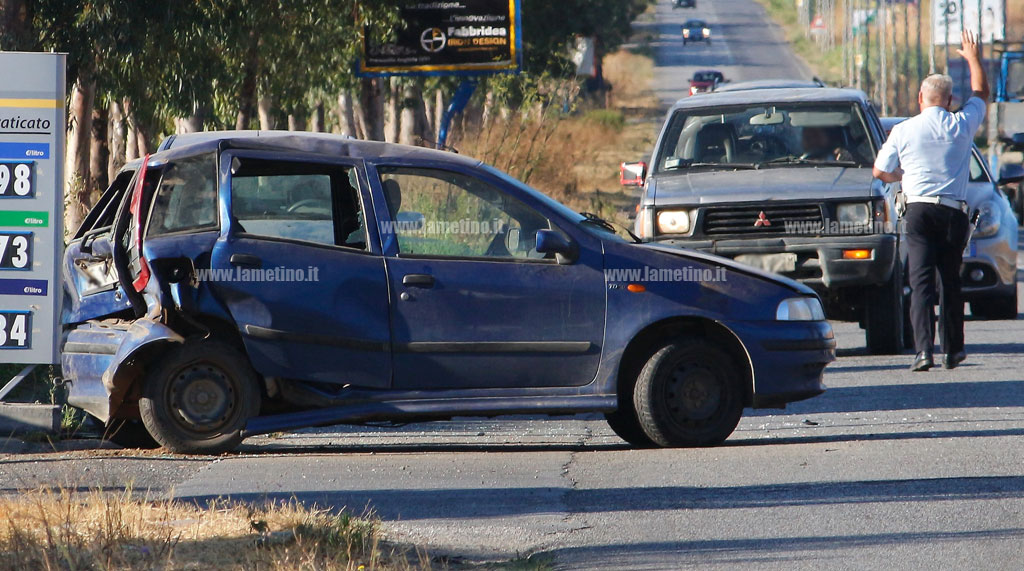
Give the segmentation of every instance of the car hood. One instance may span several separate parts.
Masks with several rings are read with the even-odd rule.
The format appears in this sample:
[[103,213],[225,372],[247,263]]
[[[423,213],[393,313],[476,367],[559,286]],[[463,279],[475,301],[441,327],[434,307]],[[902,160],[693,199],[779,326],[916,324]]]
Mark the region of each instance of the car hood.
[[805,285],[793,280],[777,274],[771,273],[740,263],[728,258],[702,252],[685,247],[651,243],[642,243],[635,246],[666,254],[688,258],[725,267],[731,270],[751,275],[787,288],[801,295],[810,296],[817,296],[814,290]]
[[884,184],[873,178],[870,168],[822,167],[801,166],[793,168],[767,168],[755,170],[715,171],[700,171],[689,173],[658,175],[652,179],[653,192],[648,192],[658,206],[682,204],[690,205],[782,200],[818,200],[836,198],[868,198],[882,195]]

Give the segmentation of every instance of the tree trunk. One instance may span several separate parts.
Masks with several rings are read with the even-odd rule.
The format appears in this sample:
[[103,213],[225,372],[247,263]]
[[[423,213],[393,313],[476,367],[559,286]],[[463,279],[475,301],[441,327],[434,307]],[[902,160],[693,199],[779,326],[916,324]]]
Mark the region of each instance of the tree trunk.
[[108,161],[107,130],[107,108],[99,107],[92,112],[92,124],[91,129],[92,139],[90,145],[89,189],[93,195],[90,198],[90,205],[95,203],[95,199],[108,187],[107,165]]
[[399,123],[399,131],[398,142],[404,145],[414,146],[419,144],[421,137],[420,120],[417,108],[422,109],[421,98],[417,98],[416,90],[413,85],[409,85],[403,90],[400,104]]
[[35,46],[28,28],[31,20],[29,12],[31,6],[24,0],[1,0],[0,5],[0,30],[3,30],[3,41],[0,45],[0,50],[13,51],[35,51]]
[[355,115],[354,103],[350,92],[344,91],[339,94],[337,104],[337,113],[339,121],[340,133],[347,136],[358,137]]
[[435,134],[434,141],[439,136],[446,108],[444,94],[443,90],[439,89],[435,91],[434,112],[434,118],[433,122],[435,130],[434,136]]
[[314,108],[311,119],[312,125],[311,131],[315,132],[326,132],[326,126],[325,107],[322,101],[318,101],[317,105]]
[[108,129],[108,149],[109,151],[107,169],[108,180],[113,181],[116,177],[118,172],[125,163],[126,134],[125,119],[123,114],[121,105],[116,101],[111,101],[108,111],[108,118],[109,122]]
[[192,115],[185,117],[175,118],[176,133],[179,134],[202,132],[204,129],[205,118],[208,113],[204,106],[196,104]]
[[276,125],[276,120],[273,114],[273,101],[271,97],[263,94],[258,101],[258,111],[261,130],[273,130]]
[[383,80],[379,78],[362,78],[361,85],[359,111],[360,116],[359,120],[366,139],[380,141],[384,141],[384,101],[382,85]]
[[241,130],[249,129],[256,103],[257,89],[257,77],[259,65],[258,47],[259,41],[255,31],[250,33],[248,49],[243,67],[243,80],[240,86],[238,96],[238,111],[235,128]]
[[400,124],[401,118],[400,114],[401,110],[401,94],[399,90],[398,81],[396,77],[391,77],[388,86],[388,98],[386,110],[385,129],[385,140],[390,143],[398,142],[401,128]]
[[65,173],[65,198],[67,206],[65,214],[65,230],[73,234],[77,230],[89,208],[88,186],[92,132],[92,113],[95,90],[95,84],[90,68],[83,66],[72,88],[69,110],[69,119]]

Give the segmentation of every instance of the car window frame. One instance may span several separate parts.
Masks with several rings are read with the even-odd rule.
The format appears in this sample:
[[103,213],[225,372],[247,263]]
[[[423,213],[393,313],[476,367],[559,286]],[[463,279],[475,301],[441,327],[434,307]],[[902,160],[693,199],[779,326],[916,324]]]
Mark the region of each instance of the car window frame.
[[215,204],[214,210],[215,220],[210,224],[177,230],[154,235],[150,233],[152,229],[151,224],[156,205],[157,198],[159,194],[169,167],[173,167],[180,162],[203,157],[212,156],[213,162],[213,170],[214,198],[215,202],[219,202],[218,181],[219,166],[217,153],[213,151],[208,153],[203,153],[180,157],[166,161],[161,167],[159,179],[149,201],[149,205],[144,224],[144,241],[154,239],[215,231],[220,228],[221,222],[219,205]]
[[[220,181],[219,187],[221,226],[221,236],[227,238],[243,237],[249,239],[289,244],[378,257],[382,255],[380,239],[376,224],[370,222],[376,219],[370,198],[368,179],[366,175],[364,160],[348,157],[334,157],[312,153],[299,153],[295,151],[234,148],[225,150],[221,153],[219,173]],[[357,184],[356,195],[363,214],[366,248],[362,249],[340,244],[329,244],[305,240],[252,233],[240,230],[241,224],[232,211],[232,162],[235,157],[240,159],[263,160],[271,162],[288,162],[323,165],[331,167],[353,169]],[[336,222],[334,218],[336,211],[332,195],[332,222]]]
[[380,204],[378,221],[380,236],[386,257],[401,259],[412,259],[442,261],[465,261],[559,265],[556,258],[503,258],[483,256],[447,256],[435,254],[409,254],[400,252],[396,234],[385,234],[382,227],[394,221],[391,213],[383,197],[383,190],[380,169],[396,168],[401,169],[438,170],[473,178],[497,189],[504,194],[510,196],[546,219],[552,228],[573,242],[578,242],[576,235],[565,230],[565,224],[554,211],[549,212],[542,204],[539,208],[528,196],[522,196],[519,189],[482,168],[473,169],[454,164],[442,164],[435,162],[390,159],[368,164],[367,173],[374,187],[374,205]]

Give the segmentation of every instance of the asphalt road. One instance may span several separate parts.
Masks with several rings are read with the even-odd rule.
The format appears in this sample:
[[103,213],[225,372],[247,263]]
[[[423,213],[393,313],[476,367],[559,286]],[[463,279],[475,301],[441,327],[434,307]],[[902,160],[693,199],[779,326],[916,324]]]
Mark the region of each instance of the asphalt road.
[[[1024,564],[1024,316],[1015,321],[967,322],[968,360],[960,369],[913,374],[906,370],[913,356],[876,357],[865,354],[862,333],[854,324],[836,323],[840,357],[826,372],[827,393],[781,411],[750,411],[726,445],[712,449],[632,450],[617,439],[598,416],[554,419],[510,418],[410,425],[399,428],[332,428],[250,439],[238,454],[214,459],[114,450],[19,454],[0,448],[0,494],[40,485],[119,489],[131,482],[137,490],[195,501],[225,496],[252,501],[295,498],[335,509],[373,510],[395,538],[425,545],[431,552],[499,560],[529,554],[546,554],[559,569],[928,569],[935,568],[1020,569]],[[671,99],[693,68],[715,65],[736,79],[805,76],[761,17],[761,9],[747,0],[701,1],[698,11],[661,11],[658,76],[664,99]],[[702,13],[715,24],[716,42],[710,47],[683,47],[674,40],[679,20]]]

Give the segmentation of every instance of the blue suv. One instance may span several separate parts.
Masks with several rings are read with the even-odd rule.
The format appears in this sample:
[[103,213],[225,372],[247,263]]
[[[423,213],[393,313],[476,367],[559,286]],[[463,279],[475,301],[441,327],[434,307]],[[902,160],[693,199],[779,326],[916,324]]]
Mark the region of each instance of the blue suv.
[[178,453],[218,453],[235,448],[246,436],[304,427],[388,421],[439,420],[459,416],[604,412],[616,434],[637,446],[705,446],[720,443],[732,433],[745,407],[777,407],[822,393],[822,370],[834,359],[835,339],[814,291],[793,281],[692,250],[634,242],[594,215],[581,215],[480,161],[444,152],[320,135],[266,133],[259,137],[207,133],[181,137],[171,146],[126,167],[89,214],[66,251],[63,370],[69,384],[69,402],[106,423],[115,441],[158,444]]

